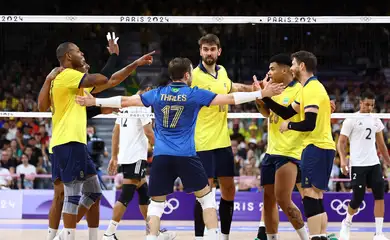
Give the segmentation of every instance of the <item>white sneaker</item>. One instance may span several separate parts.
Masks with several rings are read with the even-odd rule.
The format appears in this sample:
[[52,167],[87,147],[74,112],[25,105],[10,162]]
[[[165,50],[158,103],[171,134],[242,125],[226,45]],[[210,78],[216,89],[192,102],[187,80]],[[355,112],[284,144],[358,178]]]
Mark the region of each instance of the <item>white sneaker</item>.
[[344,220],[342,221],[340,233],[339,240],[349,240],[350,236],[350,229],[352,224],[351,223],[347,223],[344,218]]
[[165,230],[167,229],[161,229],[160,231],[157,239],[160,240],[174,240],[176,237],[176,232]]
[[382,234],[376,235],[374,236],[373,240],[389,240],[388,237],[387,239],[383,233]]
[[118,240],[118,239],[115,234],[109,235],[104,234],[103,236],[103,240]]

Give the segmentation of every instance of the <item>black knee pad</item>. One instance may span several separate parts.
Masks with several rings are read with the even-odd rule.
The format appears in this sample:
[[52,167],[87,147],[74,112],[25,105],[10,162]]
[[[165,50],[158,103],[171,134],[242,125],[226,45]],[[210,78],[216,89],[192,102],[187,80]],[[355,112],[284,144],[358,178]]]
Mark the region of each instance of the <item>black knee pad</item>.
[[[352,199],[349,204],[351,208],[355,210],[359,208],[364,199],[365,193],[365,187],[364,187],[360,185],[357,185],[353,187],[353,194]],[[359,187],[360,186],[362,187]]]
[[384,181],[380,181],[382,182],[378,182],[374,184],[373,185],[371,189],[372,189],[372,192],[375,200],[383,200],[384,198],[385,190],[385,186]]
[[136,189],[136,185],[132,184],[123,184],[122,189],[122,191],[118,200],[120,202],[126,207],[127,207],[129,202],[133,199],[134,193]]
[[305,216],[308,218],[315,216],[319,214],[323,213],[320,199],[316,199],[309,197],[304,197],[302,201],[303,201]]
[[145,183],[137,189],[139,201],[139,205],[148,205],[150,203],[150,199],[148,195],[148,187],[147,183]]

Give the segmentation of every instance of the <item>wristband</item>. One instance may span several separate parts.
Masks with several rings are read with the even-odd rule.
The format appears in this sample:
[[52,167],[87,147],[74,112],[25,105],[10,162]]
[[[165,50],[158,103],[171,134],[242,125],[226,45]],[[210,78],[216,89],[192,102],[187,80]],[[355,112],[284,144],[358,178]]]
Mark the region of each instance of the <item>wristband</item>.
[[122,97],[120,96],[114,96],[116,97],[104,98],[96,98],[96,102],[95,105],[97,106],[104,107],[117,108],[121,108],[121,103]]

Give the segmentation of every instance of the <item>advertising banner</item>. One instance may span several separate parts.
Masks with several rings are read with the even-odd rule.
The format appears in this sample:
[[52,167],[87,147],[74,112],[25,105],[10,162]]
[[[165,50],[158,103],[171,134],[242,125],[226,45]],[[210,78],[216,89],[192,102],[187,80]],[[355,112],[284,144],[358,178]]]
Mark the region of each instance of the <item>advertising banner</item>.
[[[29,190],[19,191],[11,190],[9,191],[1,191],[0,198],[0,218],[47,219],[50,207],[53,200],[53,190]],[[235,200],[233,221],[259,221],[263,205],[263,194],[252,192],[237,192]],[[168,197],[162,219],[167,220],[192,220],[195,197],[191,194],[187,194],[183,192],[176,192]],[[340,222],[346,216],[349,201],[351,197],[351,193],[325,193],[324,198],[324,206],[328,216],[329,222]],[[374,209],[374,200],[372,194],[367,193],[363,202],[354,218],[354,222],[370,222],[374,221],[373,213]],[[121,192],[108,191],[104,191],[101,201],[100,218],[103,220],[111,219],[113,207]],[[132,220],[138,220],[142,219],[138,205],[138,197],[137,193],[129,204],[123,219]],[[303,207],[299,193],[293,192],[293,202],[303,211]],[[280,221],[287,221],[286,217],[279,207]],[[390,210],[386,207],[385,221],[390,221]],[[385,194],[385,204],[390,206],[390,195]],[[217,193],[217,205],[219,205],[220,195],[221,194]]]

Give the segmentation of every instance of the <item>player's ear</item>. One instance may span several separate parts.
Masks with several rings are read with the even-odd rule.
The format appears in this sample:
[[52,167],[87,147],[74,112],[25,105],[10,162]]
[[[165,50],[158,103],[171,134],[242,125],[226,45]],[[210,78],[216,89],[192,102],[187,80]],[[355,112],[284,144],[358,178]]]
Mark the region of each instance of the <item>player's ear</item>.
[[222,51],[222,48],[219,48],[218,51],[218,56],[220,56]]

